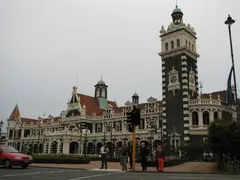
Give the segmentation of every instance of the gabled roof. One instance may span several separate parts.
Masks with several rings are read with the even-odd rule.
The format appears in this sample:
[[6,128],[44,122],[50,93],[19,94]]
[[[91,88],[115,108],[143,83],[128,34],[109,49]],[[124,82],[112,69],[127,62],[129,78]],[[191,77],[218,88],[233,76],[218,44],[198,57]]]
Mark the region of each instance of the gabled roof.
[[11,120],[15,120],[20,117],[20,112],[18,106],[19,105],[16,105],[11,114],[9,118]]
[[[99,103],[97,98],[90,96],[82,94],[78,94],[79,98],[80,96],[80,101],[82,108],[85,104],[86,108],[86,113],[87,115],[92,116],[94,112],[95,114],[96,112],[96,116],[104,115],[103,114],[104,110],[100,109]],[[115,113],[118,113],[122,112],[121,109],[122,108],[117,107],[116,103],[112,101],[107,101],[107,103],[111,105],[113,110],[114,110]]]

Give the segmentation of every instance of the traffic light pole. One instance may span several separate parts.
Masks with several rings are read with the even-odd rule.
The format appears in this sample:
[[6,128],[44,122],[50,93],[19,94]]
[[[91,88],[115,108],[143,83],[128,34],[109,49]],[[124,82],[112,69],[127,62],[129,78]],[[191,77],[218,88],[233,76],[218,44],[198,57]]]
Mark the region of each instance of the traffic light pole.
[[136,157],[136,125],[133,125],[133,130],[132,145],[132,165],[133,167],[132,166],[133,171],[135,171],[135,167]]

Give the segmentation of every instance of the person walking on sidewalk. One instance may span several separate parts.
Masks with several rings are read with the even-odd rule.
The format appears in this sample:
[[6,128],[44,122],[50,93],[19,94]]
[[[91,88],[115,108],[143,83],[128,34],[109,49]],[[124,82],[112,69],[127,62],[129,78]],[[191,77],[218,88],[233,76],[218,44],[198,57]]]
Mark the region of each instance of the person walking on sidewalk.
[[157,145],[156,152],[156,157],[158,161],[158,170],[159,172],[163,172],[164,168],[164,150],[162,142],[159,142],[161,143]]
[[105,167],[106,170],[107,168],[107,154],[109,151],[109,150],[106,145],[103,145],[100,150],[101,162],[101,168],[99,169],[103,169]]
[[148,149],[143,141],[141,144],[140,151],[140,155],[141,161],[142,171],[148,170],[147,169],[147,158],[149,153]]
[[128,148],[128,155],[130,167],[129,169],[132,169],[132,143],[130,140]]
[[128,149],[127,144],[125,141],[120,149],[120,163],[122,167],[122,171],[127,171],[127,167],[128,153]]

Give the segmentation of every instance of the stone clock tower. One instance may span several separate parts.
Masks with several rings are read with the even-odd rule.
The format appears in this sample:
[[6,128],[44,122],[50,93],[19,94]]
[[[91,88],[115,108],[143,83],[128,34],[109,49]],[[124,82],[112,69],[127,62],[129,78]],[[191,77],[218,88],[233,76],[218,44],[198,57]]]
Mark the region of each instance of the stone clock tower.
[[161,45],[161,51],[159,54],[162,60],[162,89],[163,118],[163,133],[170,144],[171,147],[176,147],[184,145],[189,141],[189,114],[188,103],[189,99],[197,97],[198,93],[198,78],[197,59],[199,56],[196,51],[196,33],[192,27],[183,23],[183,14],[181,10],[176,6],[171,15],[172,17],[172,21],[166,30],[162,27],[160,31]]

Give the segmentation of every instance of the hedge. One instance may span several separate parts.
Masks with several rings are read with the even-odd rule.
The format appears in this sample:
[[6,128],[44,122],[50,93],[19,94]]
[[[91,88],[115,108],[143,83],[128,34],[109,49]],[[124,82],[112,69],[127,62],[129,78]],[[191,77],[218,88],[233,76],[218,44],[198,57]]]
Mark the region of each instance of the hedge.
[[[88,156],[80,155],[55,155],[47,154],[45,155],[32,155],[33,159],[35,163],[47,163],[66,164],[87,164],[91,162],[89,161],[99,161],[100,159],[98,156],[94,155],[86,155]],[[177,165],[184,163],[185,162],[181,159],[177,157],[171,157],[167,156],[169,157],[165,157],[165,167],[167,167]],[[120,162],[119,158],[117,157],[110,158],[109,156],[108,161],[109,162]],[[156,162],[154,161],[149,160],[148,162],[148,166],[151,167],[156,166]],[[135,162],[139,163],[140,161],[138,160]]]
[[89,164],[91,160],[97,159],[96,160],[100,159],[96,156],[92,156],[74,155],[55,155],[47,154],[45,155],[32,155],[32,156],[34,163],[48,163],[65,164]]

